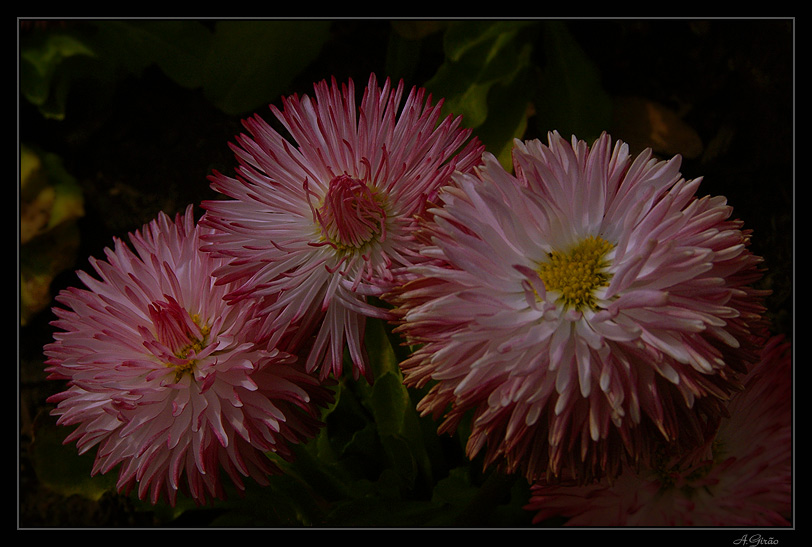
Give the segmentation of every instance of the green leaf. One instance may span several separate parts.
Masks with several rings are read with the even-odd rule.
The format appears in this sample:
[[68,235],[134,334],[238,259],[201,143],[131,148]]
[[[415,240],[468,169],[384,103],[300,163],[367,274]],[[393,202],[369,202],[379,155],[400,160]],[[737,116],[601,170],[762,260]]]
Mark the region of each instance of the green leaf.
[[31,447],[31,457],[39,481],[54,491],[64,496],[79,495],[91,500],[98,500],[106,492],[114,490],[117,478],[117,470],[104,475],[90,476],[95,455],[95,449],[83,455],[78,455],[75,445],[64,445],[63,440],[70,432],[69,428],[57,426],[49,419],[37,423],[36,435]]
[[228,114],[240,114],[275,101],[286,92],[291,81],[316,58],[329,35],[330,21],[309,20],[285,21],[222,21],[217,23],[210,53],[204,67],[203,88],[207,97]]
[[52,33],[39,40],[23,44],[20,51],[20,90],[26,100],[38,107],[44,116],[55,119],[63,119],[65,102],[69,86],[69,76],[63,68],[66,61],[75,58],[94,58],[96,53],[83,40],[70,34]]
[[391,341],[387,332],[387,328],[381,320],[377,319],[368,319],[366,323],[366,329],[364,343],[367,350],[375,381],[380,377],[389,374],[401,375],[395,349]]
[[78,218],[84,215],[84,200],[80,186],[64,168],[60,157],[53,154],[40,153],[22,143],[20,153],[20,201],[19,205],[20,221],[20,259],[19,263],[20,283],[20,323],[25,325],[31,317],[48,306],[52,299],[50,287],[55,276],[74,264],[81,237],[75,223]]
[[407,390],[403,385],[400,375],[393,373],[386,373],[376,379],[370,397],[370,403],[378,430],[380,435],[402,435],[407,433],[406,417],[412,410],[412,404]]
[[444,111],[463,116],[463,123],[466,127],[475,128],[481,125],[489,115],[487,102],[489,92],[495,84],[508,82],[514,78],[521,66],[527,63],[528,57],[522,52],[528,42],[528,35],[522,32],[536,23],[524,21],[494,22],[473,21],[469,22],[456,22],[449,25],[444,37],[444,47],[446,60],[436,73],[424,86],[436,96],[445,98]]
[[448,476],[439,481],[435,487],[433,493],[432,501],[442,506],[456,514],[460,512],[468,505],[478,489],[470,480],[470,470],[466,467],[460,468],[458,467],[451,470]]
[[612,100],[603,89],[598,70],[577,43],[564,22],[558,21],[545,21],[543,29],[544,35],[544,52],[547,60],[537,98],[535,102],[537,126],[543,134],[556,129],[565,138],[575,135],[584,140],[590,140],[598,137],[600,133],[608,128],[612,117]]
[[135,75],[154,63],[173,81],[186,88],[200,89],[211,102],[228,114],[241,114],[272,102],[287,92],[291,81],[316,58],[329,35],[330,22],[313,20],[229,20],[217,22],[212,30],[198,21],[99,21],[96,42],[111,64]]
[[433,493],[432,501],[442,508],[442,513],[457,526],[486,526],[496,523],[503,525],[529,525],[528,514],[522,509],[529,498],[528,484],[524,479],[508,475],[504,475],[493,469],[487,476],[474,478],[471,467],[459,467],[452,470],[446,478],[438,482]]
[[531,62],[532,47],[528,44],[523,47],[515,73],[499,82],[490,89],[487,101],[489,113],[486,119],[476,130],[476,134],[489,151],[495,155],[505,169],[512,171],[512,152],[514,139],[522,137],[526,130],[530,113],[530,106],[535,87],[535,72]]
[[[473,20],[475,21],[454,22],[449,26],[444,38],[444,49],[449,60],[453,62],[460,62],[467,56],[472,59],[479,59],[484,60],[486,65],[492,61],[504,45],[513,39],[518,31],[535,24],[531,21],[499,21]],[[485,57],[480,56],[482,52],[488,53]]]
[[396,81],[400,79],[410,80],[420,62],[420,55],[422,42],[418,40],[405,38],[396,32],[391,32],[389,38],[386,50],[386,74]]
[[127,71],[136,74],[152,64],[157,64],[167,76],[180,85],[189,88],[201,87],[206,73],[206,61],[211,50],[213,37],[211,31],[198,21],[170,20],[149,20],[145,21],[97,21],[98,36],[97,40],[99,44],[103,44],[105,54],[114,65],[124,67]]
[[420,417],[417,413],[411,392],[404,385],[394,345],[391,341],[394,337],[381,320],[368,320],[365,342],[375,374],[375,382],[367,399],[377,426],[378,432],[394,466],[402,472],[411,485],[419,472],[430,481],[432,474],[430,452],[433,448],[426,443],[436,442],[436,436],[432,436],[430,441],[426,440]]
[[81,187],[73,176],[65,170],[62,159],[57,155],[48,153],[43,155],[44,168],[55,191],[55,198],[47,227],[48,231],[64,223],[75,221],[84,215],[84,198]]
[[487,150],[497,155],[506,167],[510,166],[510,151],[513,139],[523,136],[527,123],[529,102],[533,88],[532,67],[533,46],[537,23],[533,21],[467,21],[450,23],[444,36],[444,48],[446,59],[437,72],[425,85],[436,97],[445,97],[444,112],[463,116],[463,126],[476,129],[476,134],[485,145]]
[[252,481],[246,481],[245,494],[229,493],[228,500],[217,503],[216,508],[222,510],[222,514],[211,522],[211,526],[224,527],[313,526],[321,523],[324,518],[324,511],[319,499],[308,485],[297,478],[288,474],[270,476],[268,485],[260,485]]
[[426,501],[396,499],[377,497],[366,497],[368,498],[350,500],[337,504],[330,514],[326,525],[345,527],[415,527],[426,526],[438,516],[438,506]]
[[[95,56],[94,52],[82,41],[76,37],[66,34],[49,34],[41,42],[21,48],[20,58],[27,63],[33,71],[27,75],[38,78],[37,82],[26,82],[38,89],[48,89],[50,80],[59,65],[66,59],[76,56]],[[37,105],[44,99],[43,93],[31,97]]]
[[44,77],[52,73],[55,67],[65,59],[77,55],[94,56],[94,52],[84,43],[75,37],[67,34],[49,34],[43,41],[36,46],[25,48],[20,52],[21,58],[29,62],[36,70],[38,74]]

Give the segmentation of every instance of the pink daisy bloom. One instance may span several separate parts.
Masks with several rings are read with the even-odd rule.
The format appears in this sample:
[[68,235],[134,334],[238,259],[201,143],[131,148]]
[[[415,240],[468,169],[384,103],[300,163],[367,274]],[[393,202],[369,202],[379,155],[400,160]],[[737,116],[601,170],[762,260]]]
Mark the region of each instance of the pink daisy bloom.
[[760,361],[747,379],[744,392],[735,395],[728,408],[731,417],[722,420],[719,430],[709,445],[687,456],[661,459],[652,466],[637,470],[627,469],[610,485],[606,481],[584,486],[534,484],[527,509],[536,512],[534,523],[556,516],[569,517],[568,526],[787,526],[791,524],[792,502],[791,490],[792,482],[792,377],[790,344],[777,335],[766,344]]
[[129,492],[138,482],[138,496],[144,499],[149,491],[153,504],[161,497],[174,505],[180,489],[200,504],[224,495],[220,466],[241,490],[244,486],[240,476],[250,477],[265,485],[268,475],[278,471],[265,454],[272,451],[285,458],[291,457],[290,445],[314,436],[320,426],[318,406],[328,404],[333,395],[297,363],[297,358],[254,341],[257,320],[250,302],[227,303],[224,298],[230,287],[216,284],[212,272],[224,262],[199,250],[201,235],[208,230],[195,224],[191,206],[173,222],[165,213],[130,236],[135,253],[117,238],[113,249],[105,249],[107,261],[90,259],[100,279],[77,272],[87,289],[72,288],[62,291],[56,300],[66,308],[55,307],[55,341],[45,346],[49,378],[68,381],[68,389],[49,398],[60,425],[78,425],[64,442],[76,441],[81,454],[99,445],[92,473],[106,473],[121,464],[117,488]]
[[283,111],[271,105],[271,110],[292,139],[293,144],[257,115],[243,122],[250,135],[239,134],[234,150],[239,163],[235,179],[216,172],[211,176],[212,188],[233,199],[206,201],[207,222],[216,232],[206,237],[206,250],[229,261],[215,272],[221,282],[235,285],[228,297],[233,300],[248,298],[260,300],[265,321],[262,328],[275,339],[292,322],[300,327],[295,343],[314,332],[307,370],[319,368],[322,376],[341,374],[345,344],[353,364],[353,376],[371,378],[362,344],[366,317],[390,318],[389,312],[367,300],[371,296],[379,296],[395,283],[397,273],[420,258],[413,235],[417,216],[456,169],[467,170],[480,160],[482,147],[474,138],[466,144],[471,131],[460,128],[460,118],[439,119],[442,101],[433,107],[424,90],[413,88],[401,108],[403,81],[393,90],[388,79],[381,90],[372,74],[357,112],[354,83],[340,86],[323,81],[315,85],[315,98],[293,96],[283,99]]
[[454,431],[467,411],[475,411],[467,447],[470,457],[485,449],[485,463],[501,462],[510,473],[521,469],[531,481],[569,468],[581,479],[617,473],[622,453],[645,454],[650,439],[657,438],[693,445],[701,444],[723,411],[725,399],[739,386],[738,375],[753,356],[748,341],[752,330],[762,328],[760,293],[749,287],[759,276],[759,258],[748,252],[748,236],[738,221],[728,220],[731,210],[722,197],[695,197],[700,180],[685,181],[679,173],[680,158],[659,162],[647,151],[633,159],[622,141],[613,145],[605,133],[590,147],[574,138],[570,144],[554,132],[547,147],[539,141],[516,142],[513,154],[515,177],[503,169],[491,154],[474,173],[454,175],[454,184],[441,192],[442,208],[431,208],[421,236],[432,242],[423,252],[431,260],[409,270],[418,278],[396,288],[388,298],[397,306],[400,333],[419,348],[401,366],[409,386],[434,385],[418,406],[424,414],[447,415],[439,431]]

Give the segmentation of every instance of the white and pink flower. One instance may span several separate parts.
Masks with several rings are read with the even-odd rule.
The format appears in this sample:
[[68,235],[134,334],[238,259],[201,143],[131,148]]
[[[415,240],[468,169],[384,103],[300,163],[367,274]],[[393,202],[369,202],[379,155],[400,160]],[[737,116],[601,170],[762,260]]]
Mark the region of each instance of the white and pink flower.
[[233,149],[239,162],[235,178],[216,172],[211,178],[213,188],[231,199],[206,201],[206,223],[216,231],[206,237],[206,250],[227,261],[216,273],[222,283],[234,285],[227,297],[233,301],[247,299],[259,301],[264,319],[261,331],[276,340],[291,323],[299,327],[293,344],[312,336],[307,370],[319,369],[322,377],[342,374],[344,348],[348,348],[354,377],[372,378],[363,347],[365,317],[391,318],[388,311],[368,300],[392,288],[400,271],[421,259],[413,234],[416,218],[455,170],[468,170],[479,161],[482,149],[476,138],[469,141],[470,131],[460,128],[460,118],[441,118],[441,102],[433,106],[423,89],[412,89],[402,106],[403,82],[393,89],[387,79],[381,90],[372,74],[357,109],[354,84],[316,83],[314,98],[293,96],[283,99],[283,108],[270,107],[289,139],[258,115],[243,122],[250,135],[239,135]]
[[330,403],[333,394],[304,369],[295,356],[270,348],[257,337],[257,319],[251,301],[227,302],[224,297],[232,286],[215,284],[213,273],[224,261],[199,250],[202,235],[209,230],[195,224],[191,206],[173,222],[165,213],[130,236],[133,250],[116,238],[114,248],[106,250],[106,260],[90,259],[99,280],[84,272],[77,273],[88,289],[70,288],[59,293],[57,300],[54,341],[44,347],[51,379],[68,381],[68,389],[49,398],[60,426],[77,426],[64,442],[76,441],[80,454],[98,446],[92,473],[107,473],[120,464],[118,488],[125,492],[137,487],[139,498],[164,499],[174,505],[180,490],[201,504],[224,495],[221,467],[238,488],[245,488],[241,477],[250,477],[264,485],[268,475],[279,471],[265,453],[273,452],[286,459],[292,456],[291,445],[313,437],[320,427],[320,407]]
[[401,364],[407,386],[433,385],[418,407],[423,413],[445,418],[440,431],[454,431],[468,412],[473,412],[467,451],[471,457],[483,451],[485,464],[498,463],[510,472],[522,471],[530,481],[568,471],[583,480],[619,473],[624,452],[638,458],[662,439],[689,447],[701,445],[725,411],[725,402],[740,386],[740,376],[754,357],[750,334],[763,330],[762,293],[751,287],[760,276],[760,259],[748,251],[749,237],[723,197],[696,197],[700,179],[686,180],[680,174],[680,157],[660,162],[649,151],[632,158],[626,145],[604,134],[591,146],[574,138],[569,142],[553,132],[547,146],[537,140],[514,143],[514,174],[507,173],[490,153],[472,173],[458,173],[440,195],[442,206],[430,209],[419,236],[432,243],[422,251],[428,261],[409,269],[415,277],[386,296],[396,305],[400,331],[417,350]]

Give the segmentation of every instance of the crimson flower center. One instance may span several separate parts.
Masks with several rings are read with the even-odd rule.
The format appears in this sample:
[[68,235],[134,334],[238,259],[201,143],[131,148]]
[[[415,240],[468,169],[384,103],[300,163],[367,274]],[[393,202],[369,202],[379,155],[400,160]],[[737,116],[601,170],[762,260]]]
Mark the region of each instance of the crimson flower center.
[[317,214],[324,236],[340,250],[349,251],[359,249],[374,240],[382,238],[385,233],[386,212],[377,193],[362,182],[345,174],[332,179],[326,194]]

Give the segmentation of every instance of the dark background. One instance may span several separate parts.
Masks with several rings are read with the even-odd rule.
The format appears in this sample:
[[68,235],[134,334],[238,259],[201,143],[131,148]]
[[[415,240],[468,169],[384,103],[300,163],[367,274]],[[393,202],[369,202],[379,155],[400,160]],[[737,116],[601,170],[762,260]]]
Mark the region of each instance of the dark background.
[[[760,286],[774,291],[767,301],[775,332],[791,336],[793,331],[794,173],[794,24],[792,20],[567,20],[567,27],[597,67],[605,90],[613,97],[636,96],[655,101],[676,112],[703,142],[701,152],[683,160],[682,173],[687,178],[705,177],[698,193],[727,196],[735,214],[754,232],[751,250],[765,259],[766,275]],[[111,101],[103,104],[88,101],[80,88],[71,93],[66,120],[49,122],[21,98],[18,109],[20,142],[34,142],[63,158],[66,168],[81,184],[85,201],[85,216],[80,219],[81,244],[76,265],[58,276],[52,284],[52,294],[77,283],[75,269],[90,271],[86,257],[101,257],[114,236],[121,237],[151,221],[159,210],[172,214],[214,196],[205,177],[214,169],[230,171],[234,158],[227,145],[240,130],[240,118],[219,112],[199,92],[174,85],[157,67],[120,82]],[[38,424],[51,420],[45,398],[63,387],[44,380],[42,346],[51,340],[51,312],[45,309],[19,330],[19,527],[150,526],[167,524],[153,513],[135,510],[129,497],[110,493],[93,502],[76,495],[67,498],[39,483],[28,457],[30,443]],[[361,88],[372,70],[385,77],[385,50],[392,28],[387,20],[345,20],[332,23],[331,37],[314,63],[290,84],[290,93],[312,93],[312,82],[333,76],[340,82],[351,76]],[[440,36],[426,37],[420,63],[409,85],[420,85],[432,76],[442,61]],[[530,123],[525,138],[546,138]],[[543,65],[543,49],[535,53]],[[614,120],[622,128],[624,120]]]

